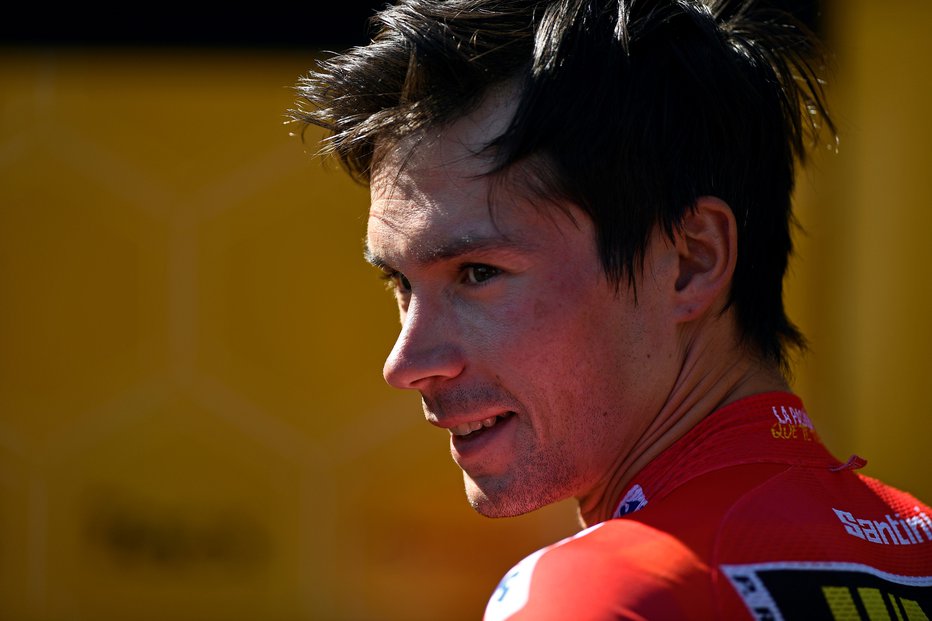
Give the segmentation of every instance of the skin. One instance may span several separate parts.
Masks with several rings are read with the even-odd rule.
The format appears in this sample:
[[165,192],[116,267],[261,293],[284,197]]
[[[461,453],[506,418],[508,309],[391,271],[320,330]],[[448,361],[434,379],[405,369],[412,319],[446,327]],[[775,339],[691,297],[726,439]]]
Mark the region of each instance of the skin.
[[483,175],[489,163],[477,155],[478,148],[503,130],[512,113],[507,92],[492,92],[480,108],[445,128],[423,131],[385,149],[373,173],[366,256],[394,282],[402,328],[384,367],[385,380],[394,387],[420,391],[427,421],[458,433],[485,424],[481,430],[464,438],[451,433],[451,455],[463,470],[467,498],[477,511],[491,517],[515,516],[569,497],[578,499],[581,524],[590,525],[609,518],[633,475],[709,413],[738,398],[769,390],[787,390],[778,369],[762,364],[739,344],[732,311],[723,311],[736,257],[736,227],[729,207],[714,197],[701,197],[672,240],[656,231],[649,241],[643,270],[637,277],[637,303],[631,291],[607,281],[598,258],[592,221],[572,204],[552,205],[528,197],[516,183],[493,184]]

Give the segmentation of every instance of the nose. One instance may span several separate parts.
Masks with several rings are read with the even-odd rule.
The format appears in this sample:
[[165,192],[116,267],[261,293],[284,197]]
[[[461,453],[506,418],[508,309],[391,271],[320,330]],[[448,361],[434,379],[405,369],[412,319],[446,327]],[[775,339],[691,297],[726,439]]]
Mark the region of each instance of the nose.
[[462,372],[465,362],[462,350],[456,339],[456,328],[438,305],[428,306],[413,296],[403,317],[401,331],[383,367],[383,375],[387,383],[396,388],[407,389],[423,389],[428,382],[456,377]]

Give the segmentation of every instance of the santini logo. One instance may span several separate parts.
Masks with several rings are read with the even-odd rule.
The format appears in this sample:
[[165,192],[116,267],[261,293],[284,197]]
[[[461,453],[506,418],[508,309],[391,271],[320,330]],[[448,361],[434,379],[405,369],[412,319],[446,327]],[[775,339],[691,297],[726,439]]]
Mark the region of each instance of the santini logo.
[[915,505],[914,515],[903,518],[897,513],[893,516],[886,514],[883,521],[856,518],[852,513],[832,508],[848,534],[874,543],[890,545],[908,545],[932,541],[932,520]]

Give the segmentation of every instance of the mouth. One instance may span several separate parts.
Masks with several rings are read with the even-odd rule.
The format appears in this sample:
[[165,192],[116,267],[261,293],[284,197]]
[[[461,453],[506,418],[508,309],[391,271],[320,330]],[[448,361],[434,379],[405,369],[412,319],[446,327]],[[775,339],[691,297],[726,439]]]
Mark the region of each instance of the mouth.
[[474,421],[454,426],[449,429],[450,433],[454,436],[461,439],[470,439],[479,436],[487,429],[493,427],[500,422],[508,419],[516,414],[512,410],[508,412],[477,421]]

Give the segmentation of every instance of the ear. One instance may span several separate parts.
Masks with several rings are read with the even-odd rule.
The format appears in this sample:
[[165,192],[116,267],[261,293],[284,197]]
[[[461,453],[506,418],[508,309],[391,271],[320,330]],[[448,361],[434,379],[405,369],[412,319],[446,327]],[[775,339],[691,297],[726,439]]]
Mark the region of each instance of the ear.
[[737,260],[737,228],[734,214],[725,202],[715,197],[703,196],[698,199],[692,209],[686,211],[680,228],[675,231],[674,244],[678,257],[678,271],[675,287],[675,314],[679,322],[686,322],[698,318],[710,309],[719,307],[718,300],[723,304],[732,280]]

